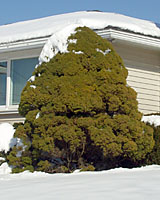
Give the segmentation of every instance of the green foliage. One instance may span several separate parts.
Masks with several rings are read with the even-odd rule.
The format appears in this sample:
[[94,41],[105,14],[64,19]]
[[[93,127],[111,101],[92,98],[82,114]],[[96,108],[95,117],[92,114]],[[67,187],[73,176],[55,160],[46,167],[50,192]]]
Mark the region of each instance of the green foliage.
[[34,167],[32,165],[32,159],[31,152],[26,150],[27,151],[22,152],[22,154],[20,157],[18,154],[19,150],[20,151],[22,150],[16,147],[13,147],[12,151],[10,153],[7,157],[8,161],[9,161],[9,165],[11,165],[13,167],[12,172],[15,173],[24,172],[22,171],[28,170],[32,172],[34,171]]
[[160,165],[160,126],[155,127],[154,125],[150,125],[153,129],[154,130],[153,137],[154,135],[155,144],[153,150],[149,153],[147,155],[143,161],[142,160],[143,165],[148,165],[155,164]]
[[84,171],[95,171],[95,167],[93,165],[89,165],[85,167],[84,167],[80,170],[81,172]]
[[[8,157],[10,164],[14,166],[14,171],[31,168],[35,170],[39,170],[51,173],[58,172],[70,172],[82,166],[88,166],[87,169],[95,168],[97,170],[104,168],[108,168],[123,165],[120,163],[130,160],[130,162],[135,163],[139,160],[145,157],[146,154],[152,150],[154,144],[153,135],[153,130],[140,121],[142,116],[137,107],[136,92],[126,84],[126,80],[128,73],[120,57],[114,50],[112,46],[107,40],[102,38],[86,27],[76,29],[76,33],[68,38],[68,53],[59,53],[47,63],[43,63],[34,71],[35,81],[28,82],[22,93],[19,109],[20,114],[26,118],[24,124],[16,125],[15,137],[21,138],[25,147],[21,157],[17,157],[17,147],[13,148]],[[70,42],[74,39],[76,43]],[[29,87],[32,85],[37,87]]]
[[0,154],[0,167],[5,161],[6,163],[6,153],[3,151],[1,151]]

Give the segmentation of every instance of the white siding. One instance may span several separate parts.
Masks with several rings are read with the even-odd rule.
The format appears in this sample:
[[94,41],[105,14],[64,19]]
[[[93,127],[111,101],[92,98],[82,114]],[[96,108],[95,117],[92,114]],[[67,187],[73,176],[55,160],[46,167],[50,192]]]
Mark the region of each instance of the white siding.
[[160,112],[160,50],[156,50],[145,47],[138,45],[134,45],[130,43],[118,42],[113,43],[113,45],[118,54],[121,56],[127,69],[128,69],[128,76],[127,81],[128,85],[135,89],[138,95],[137,96],[139,110],[145,114],[152,113]]
[[[160,79],[159,68],[155,66],[150,66],[148,70],[145,69],[149,67],[147,66],[139,66],[141,65],[135,67],[135,66],[130,64],[126,64],[126,66],[128,70],[128,76],[127,81],[128,85],[129,85],[136,90],[137,94],[138,94],[137,97],[139,104],[139,110],[143,112],[144,114],[151,113],[159,112],[160,110]],[[153,69],[154,67],[154,71]]]
[[[145,114],[151,113],[160,112],[160,73],[159,75],[160,69],[160,49],[154,49],[150,48],[140,45],[131,43],[124,41],[119,40],[115,39],[117,40],[113,40],[113,45],[118,54],[122,57],[127,68],[129,74],[127,80],[128,85],[135,89],[138,94],[139,110]],[[21,50],[17,51],[1,52],[0,56],[0,60],[10,62],[11,59],[20,58],[34,57],[39,55],[41,51],[42,47],[38,47],[40,48]],[[8,122],[12,123],[15,121],[23,121],[24,119],[16,113],[15,114],[7,113],[7,111],[10,111],[10,108],[0,108],[0,122]]]

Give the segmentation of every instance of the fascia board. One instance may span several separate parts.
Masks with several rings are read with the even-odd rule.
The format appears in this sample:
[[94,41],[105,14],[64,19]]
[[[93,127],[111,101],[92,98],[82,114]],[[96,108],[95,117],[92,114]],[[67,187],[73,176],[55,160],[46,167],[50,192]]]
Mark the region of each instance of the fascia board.
[[[111,28],[110,29],[96,30],[95,32],[99,35],[112,41],[117,40],[124,41],[140,45],[149,46],[147,47],[153,48],[160,49],[160,39],[143,35],[141,35],[136,33],[132,33],[125,31],[115,30]],[[14,42],[8,43],[0,44],[0,52],[6,52],[19,50],[30,49],[34,48],[43,47],[46,42],[50,36],[45,36],[47,37],[31,39],[27,40]]]
[[146,46],[150,48],[156,49],[160,49],[160,39],[158,38],[151,37],[134,33],[131,33],[123,31],[115,30],[111,29],[105,30],[106,29],[99,31],[97,29],[96,33],[104,38],[106,38],[112,41],[117,40],[124,41],[140,45]]
[[8,43],[0,44],[0,52],[7,52],[19,50],[31,49],[41,47],[43,47],[49,37],[48,35],[47,37],[41,38],[32,39],[28,40],[20,41]]

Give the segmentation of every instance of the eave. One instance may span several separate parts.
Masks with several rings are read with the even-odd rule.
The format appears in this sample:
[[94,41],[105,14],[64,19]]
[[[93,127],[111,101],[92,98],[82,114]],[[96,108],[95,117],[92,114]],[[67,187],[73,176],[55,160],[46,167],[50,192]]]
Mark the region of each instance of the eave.
[[50,36],[49,34],[49,36],[36,38],[24,40],[21,40],[8,43],[1,43],[0,46],[0,53],[5,52],[15,51],[19,50],[32,49],[36,48],[43,47],[47,40]]
[[[124,43],[125,42],[131,45],[135,45],[142,46],[145,48],[148,48],[153,49],[157,51],[160,51],[160,38],[153,37],[140,34],[127,31],[114,29],[113,26],[112,28],[108,28],[99,30],[94,30],[97,34],[111,41],[116,41]],[[8,52],[21,50],[39,48],[43,48],[44,45],[48,39],[51,35],[49,35],[45,37],[34,38],[25,40],[21,40],[13,42],[7,43],[1,43],[0,46],[0,53],[4,52]],[[0,115],[5,115],[18,114],[18,105],[17,107],[10,108],[12,107],[4,108],[0,108]]]
[[[94,30],[96,33],[104,38],[105,38],[112,42],[113,40],[113,42],[116,40],[120,42],[127,42],[132,44],[130,45],[143,45],[144,47],[153,49],[160,50],[160,38],[155,37],[132,32],[131,31],[123,30],[112,27],[109,27],[104,29],[98,30]],[[48,39],[51,35],[48,35],[48,36],[36,38],[29,39],[25,40],[21,40],[8,43],[1,43],[0,46],[0,53],[3,52],[7,52],[21,50],[38,48],[40,47],[42,48]]]
[[124,42],[131,43],[131,45],[136,45],[141,46],[139,45],[146,47],[144,48],[149,48],[157,50],[160,50],[160,38],[149,36],[144,35],[127,31],[121,30],[117,30],[113,28],[108,28],[110,29],[95,30],[96,33],[104,38],[106,38],[112,42],[112,41],[117,40],[121,42]]

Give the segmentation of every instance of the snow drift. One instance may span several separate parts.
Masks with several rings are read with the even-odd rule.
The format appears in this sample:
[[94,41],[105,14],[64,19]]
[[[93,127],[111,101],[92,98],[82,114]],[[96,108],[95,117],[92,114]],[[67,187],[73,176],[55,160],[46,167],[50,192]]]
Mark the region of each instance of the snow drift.
[[18,174],[0,174],[0,178],[1,182],[0,187],[0,193],[1,199],[6,200],[12,200],[14,199],[19,200],[23,199],[24,200],[53,200],[51,199],[60,200],[81,200],[85,199],[90,200],[104,200],[108,199],[115,200],[142,200],[159,199],[160,193],[159,187],[160,181],[160,166],[153,165],[153,166],[144,167],[135,169],[122,169],[122,168],[99,172],[84,172],[69,174],[53,174],[51,175],[39,172],[32,173],[26,172],[28,171]]
[[10,147],[14,146],[15,143],[14,142],[12,139],[15,131],[12,125],[8,123],[4,123],[0,124],[0,151],[5,151],[5,154],[10,148]]
[[151,115],[149,116],[143,116],[142,118],[142,122],[143,120],[146,124],[147,122],[152,125],[153,124],[155,126],[160,126],[160,115]]

